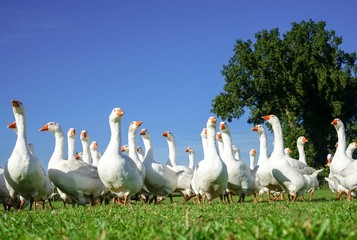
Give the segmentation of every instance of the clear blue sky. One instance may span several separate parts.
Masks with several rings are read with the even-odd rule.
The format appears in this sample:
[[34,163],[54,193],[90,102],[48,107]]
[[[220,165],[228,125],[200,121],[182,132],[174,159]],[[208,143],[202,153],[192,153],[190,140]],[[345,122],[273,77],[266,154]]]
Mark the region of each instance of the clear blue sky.
[[[85,128],[92,139],[98,142],[100,151],[104,151],[110,139],[108,116],[113,107],[121,107],[125,113],[122,122],[122,136],[123,144],[127,143],[127,127],[132,120],[143,120],[142,128],[147,128],[153,137],[154,153],[157,161],[166,163],[168,156],[167,142],[161,133],[168,130],[175,135],[179,163],[188,165],[188,158],[184,150],[188,146],[194,147],[196,154],[196,163],[203,158],[200,133],[211,113],[211,101],[223,89],[224,79],[219,72],[233,54],[233,47],[237,39],[254,40],[254,33],[266,29],[279,28],[281,34],[289,30],[292,22],[308,21],[311,17],[315,22],[322,20],[327,22],[327,29],[336,31],[336,35],[343,37],[342,49],[348,52],[356,51],[357,36],[356,15],[357,4],[353,1],[328,2],[323,0],[311,1],[187,1],[0,1],[0,77],[1,81],[0,108],[0,167],[4,166],[14,147],[17,135],[6,127],[14,118],[11,108],[11,99],[22,100],[27,112],[28,140],[34,144],[35,150],[45,168],[54,148],[54,138],[52,134],[37,131],[48,121],[60,122],[65,134],[71,126],[77,130],[76,151],[82,151],[79,134]],[[259,149],[258,135],[250,130],[254,126],[246,124],[246,117],[229,124],[233,137],[233,142],[239,146],[243,158],[248,160],[248,153],[251,148]],[[139,135],[136,143],[143,146]],[[270,135],[269,144],[273,141]]]

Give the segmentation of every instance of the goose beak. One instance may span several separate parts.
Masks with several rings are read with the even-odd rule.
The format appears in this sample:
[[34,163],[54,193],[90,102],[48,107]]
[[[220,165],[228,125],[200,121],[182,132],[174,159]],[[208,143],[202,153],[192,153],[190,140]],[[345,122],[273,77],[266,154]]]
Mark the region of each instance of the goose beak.
[[136,126],[139,127],[141,126],[143,122],[141,121],[136,121]]
[[7,128],[12,129],[16,129],[17,127],[16,121],[15,121],[11,123],[7,126]]
[[264,115],[266,116],[262,116],[262,117],[264,120],[269,121],[270,119],[270,115]]
[[11,101],[12,103],[12,107],[19,107],[21,102],[17,100],[13,100]]
[[258,131],[258,126],[257,125],[252,128],[251,127],[251,131]]
[[39,131],[48,131],[48,124],[46,124],[41,128],[40,127]]
[[333,125],[337,125],[337,121],[338,123],[337,119],[335,119],[330,123]]

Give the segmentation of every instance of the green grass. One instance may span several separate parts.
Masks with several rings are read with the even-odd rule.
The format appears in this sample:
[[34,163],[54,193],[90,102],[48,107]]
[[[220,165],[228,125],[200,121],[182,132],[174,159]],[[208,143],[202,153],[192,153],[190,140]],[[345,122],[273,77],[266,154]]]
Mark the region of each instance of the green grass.
[[[216,199],[209,205],[199,205],[193,204],[192,200],[188,203],[183,203],[182,197],[176,197],[173,205],[167,200],[157,205],[145,205],[138,203],[125,206],[118,206],[111,203],[105,206],[84,206],[63,208],[61,201],[54,203],[55,209],[29,211],[28,208],[22,211],[3,212],[0,218],[0,239],[246,239],[357,239],[357,233],[357,201],[335,201],[334,196],[327,188],[315,192],[313,201],[291,203],[286,201],[253,203],[252,198],[248,198],[246,203],[222,204]],[[306,194],[305,199],[309,199]]]

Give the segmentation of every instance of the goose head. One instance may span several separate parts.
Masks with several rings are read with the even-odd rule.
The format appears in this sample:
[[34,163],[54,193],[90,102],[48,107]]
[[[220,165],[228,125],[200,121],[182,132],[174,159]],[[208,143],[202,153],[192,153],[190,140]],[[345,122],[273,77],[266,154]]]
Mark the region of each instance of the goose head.
[[70,128],[67,133],[67,136],[71,138],[75,138],[76,134],[76,132],[74,128]]
[[221,132],[225,133],[230,134],[230,131],[228,126],[226,122],[222,121],[222,123],[221,121],[219,127]]
[[194,152],[193,151],[193,148],[191,147],[187,147],[186,149],[185,147],[185,152],[190,153]]
[[129,152],[128,144],[126,144],[121,147],[121,151],[127,153]]
[[142,124],[144,122],[140,121],[132,121],[129,126],[129,132],[134,133],[135,133]]
[[92,141],[90,145],[90,148],[94,150],[98,150],[98,145],[96,141]]
[[22,102],[18,100],[11,100],[13,112],[16,113],[24,114],[25,113],[25,109]]
[[166,131],[162,133],[162,136],[166,138],[168,141],[172,141],[174,137],[172,133],[170,131]]
[[124,114],[124,113],[121,108],[114,108],[109,116],[109,120],[115,122],[119,122],[121,118]]
[[216,127],[216,123],[217,121],[216,117],[214,117],[212,116],[208,118],[207,123],[207,127],[210,127],[215,128]]
[[280,122],[279,121],[278,117],[272,114],[268,115],[262,116],[262,118],[271,124],[272,124],[276,122]]
[[308,143],[308,138],[307,140],[304,136],[300,136],[297,141],[298,141],[298,143],[302,144],[302,145],[306,143],[307,141]]
[[61,127],[58,123],[54,122],[48,122],[48,123],[44,125],[44,126],[39,129],[39,131],[48,131],[53,132],[62,131]]
[[89,142],[89,135],[87,131],[86,130],[82,130],[80,136],[81,141]]
[[140,135],[143,137],[141,138],[149,139],[150,137],[150,135],[147,129],[142,129],[140,133]]

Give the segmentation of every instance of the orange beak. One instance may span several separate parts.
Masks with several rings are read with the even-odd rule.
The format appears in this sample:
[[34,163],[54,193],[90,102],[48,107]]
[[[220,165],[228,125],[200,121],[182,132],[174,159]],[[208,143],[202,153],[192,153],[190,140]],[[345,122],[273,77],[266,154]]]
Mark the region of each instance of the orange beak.
[[16,121],[15,121],[11,123],[6,127],[12,129],[16,129],[17,127]]
[[270,115],[264,115],[266,116],[262,116],[262,117],[264,120],[269,121],[270,119]]
[[220,129],[225,129],[226,127],[224,122],[221,122],[220,125]]
[[46,124],[41,128],[40,127],[39,131],[48,131],[48,124]]
[[217,133],[216,136],[217,139],[221,139],[222,138],[221,133]]
[[121,149],[122,152],[125,152],[126,150],[124,146],[122,146]]
[[139,127],[141,126],[143,122],[141,121],[136,121],[136,126]]
[[211,123],[216,123],[217,119],[215,117],[211,117]]
[[168,137],[169,133],[170,132],[166,131],[162,133],[162,136],[167,137]]
[[305,143],[309,141],[304,137],[302,139],[302,143],[303,142]]
[[140,135],[146,135],[145,129],[142,129],[140,133]]
[[117,110],[117,116],[122,116],[124,113],[119,107]]
[[70,135],[73,136],[76,134],[75,130],[76,129],[72,128],[70,130]]
[[81,133],[82,137],[85,138],[87,137],[87,133],[84,129]]
[[187,148],[186,147],[185,152],[189,152],[189,148]]
[[338,123],[337,119],[335,119],[330,123],[333,125],[337,125],[337,121]]
[[252,128],[251,127],[251,131],[258,131],[258,126],[257,125]]

